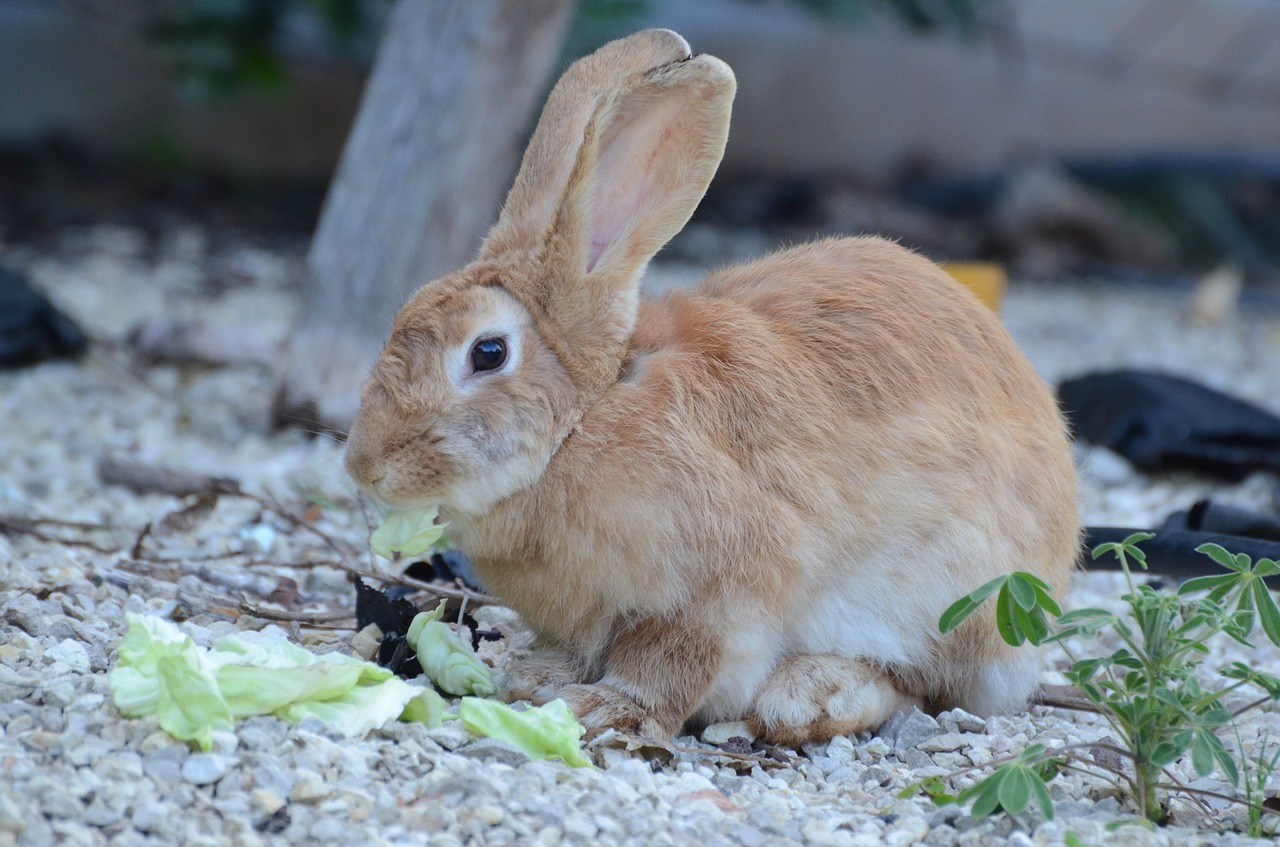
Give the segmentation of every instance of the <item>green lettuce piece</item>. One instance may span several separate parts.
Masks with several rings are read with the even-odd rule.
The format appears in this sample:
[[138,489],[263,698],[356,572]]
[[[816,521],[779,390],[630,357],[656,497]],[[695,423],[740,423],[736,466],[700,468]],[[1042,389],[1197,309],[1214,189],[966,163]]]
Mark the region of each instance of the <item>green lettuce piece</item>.
[[416,614],[405,637],[413,647],[424,673],[441,689],[453,695],[474,695],[485,697],[497,692],[490,669],[475,654],[470,645],[462,643],[451,628],[439,620],[444,613],[446,603],[443,599],[435,611]]
[[281,717],[295,723],[309,717],[316,717],[350,737],[357,737],[395,720],[413,720],[431,727],[440,726],[445,705],[443,699],[434,691],[410,684],[395,676],[378,683],[356,685],[338,697],[321,700],[305,700],[286,706],[276,713]]
[[156,669],[160,683],[156,714],[161,728],[175,738],[195,742],[200,749],[207,751],[212,748],[215,733],[230,733],[233,729],[232,713],[221,695],[211,669],[194,643],[188,638],[185,643],[172,650],[157,662]]
[[445,525],[433,523],[439,511],[435,506],[413,509],[393,510],[378,529],[373,532],[370,541],[373,552],[390,561],[421,556],[442,538]]
[[470,732],[509,742],[523,751],[534,760],[557,758],[574,767],[590,766],[590,761],[581,753],[580,740],[585,730],[564,701],[557,699],[542,706],[519,711],[502,702],[465,696],[461,701],[459,711],[463,726]]
[[336,652],[318,656],[278,635],[227,636],[214,642],[214,650],[203,650],[171,623],[157,617],[127,613],[128,630],[118,649],[118,661],[108,677],[115,706],[127,717],[157,716],[161,728],[176,738],[191,741],[204,750],[211,749],[215,735],[231,732],[234,719],[271,713],[295,722],[314,715],[344,735],[357,736],[397,718],[439,726],[445,703],[435,691],[403,681],[387,669]]

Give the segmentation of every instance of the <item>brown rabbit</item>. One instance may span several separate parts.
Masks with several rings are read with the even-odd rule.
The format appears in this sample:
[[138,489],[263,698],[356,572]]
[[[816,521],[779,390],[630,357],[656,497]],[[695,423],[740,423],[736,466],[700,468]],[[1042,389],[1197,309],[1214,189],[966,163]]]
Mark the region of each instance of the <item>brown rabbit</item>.
[[345,456],[348,471],[365,490],[391,506],[435,504],[487,588],[518,610],[538,637],[534,653],[508,670],[507,697],[543,701],[562,696],[587,725],[668,737],[689,721],[747,720],[766,739],[791,743],[876,727],[893,711],[914,704],[989,714],[1023,706],[1040,673],[1035,651],[1005,646],[990,614],[976,616],[948,637],[938,635],[938,616],[949,603],[998,574],[1027,569],[1063,590],[1078,550],[1073,464],[1054,398],[992,314],[928,260],[876,237],[825,240],[712,274],[698,290],[640,299],[640,278],[651,257],[685,224],[711,180],[725,145],[736,79],[724,62],[691,52],[678,34],[652,29],[609,44],[570,67],[551,94],[504,209],[473,264],[422,287],[400,313],[366,387]]

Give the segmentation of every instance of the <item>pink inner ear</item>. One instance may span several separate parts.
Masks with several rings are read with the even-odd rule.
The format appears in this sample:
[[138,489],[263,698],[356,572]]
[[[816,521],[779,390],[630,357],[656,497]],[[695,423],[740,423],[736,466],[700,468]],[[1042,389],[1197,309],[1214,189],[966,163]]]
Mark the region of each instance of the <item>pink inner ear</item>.
[[621,241],[632,235],[654,207],[654,194],[671,188],[669,175],[663,175],[679,159],[663,149],[669,142],[674,128],[690,99],[687,92],[677,90],[644,104],[637,113],[619,116],[612,124],[601,143],[593,179],[592,204],[589,223],[589,247],[586,259],[586,274],[593,272],[607,252]]

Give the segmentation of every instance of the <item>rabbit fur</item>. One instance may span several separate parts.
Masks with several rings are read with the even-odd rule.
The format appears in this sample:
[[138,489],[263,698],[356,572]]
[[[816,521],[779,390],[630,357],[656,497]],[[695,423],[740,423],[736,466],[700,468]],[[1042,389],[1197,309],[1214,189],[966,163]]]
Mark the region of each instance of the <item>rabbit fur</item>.
[[[942,637],[938,617],[951,602],[999,574],[1025,569],[1063,591],[1080,545],[1073,463],[1062,418],[1050,392],[988,309],[928,260],[878,237],[829,239],[710,274],[699,288],[641,299],[639,281],[650,258],[686,223],[720,162],[736,83],[730,68],[666,30],[649,30],[611,43],[571,66],[551,93],[504,208],[473,264],[418,289],[401,313],[363,391],[346,452],[346,468],[361,487],[392,506],[435,504],[486,587],[519,612],[537,636],[532,653],[508,667],[505,696],[541,702],[564,697],[585,725],[668,738],[687,723],[742,719],[769,741],[795,743],[876,727],[898,708],[962,708],[985,715],[1022,707],[1039,680],[1037,653],[1003,644],[989,610]],[[505,343],[506,358],[497,369],[479,370],[472,347],[487,339]]]

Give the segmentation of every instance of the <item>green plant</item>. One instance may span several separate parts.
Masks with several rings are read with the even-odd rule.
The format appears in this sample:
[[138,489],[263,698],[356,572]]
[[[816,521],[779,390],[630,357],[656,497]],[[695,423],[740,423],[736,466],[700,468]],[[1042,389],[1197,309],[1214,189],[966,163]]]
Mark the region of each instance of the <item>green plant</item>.
[[[1256,562],[1210,543],[1197,549],[1224,568],[1224,573],[1187,580],[1175,594],[1135,582],[1130,564],[1146,567],[1146,555],[1138,545],[1154,536],[1138,532],[1121,542],[1099,545],[1092,556],[1116,555],[1129,588],[1123,599],[1128,608],[1124,616],[1093,607],[1063,614],[1049,594],[1049,586],[1031,574],[1019,572],[990,581],[948,608],[938,623],[943,634],[954,629],[996,593],[995,617],[1001,637],[1010,645],[1058,643],[1072,662],[1064,675],[1109,723],[1121,741],[1114,751],[1128,762],[1128,769],[1108,767],[1082,754],[1096,743],[1052,750],[1036,744],[953,798],[937,782],[915,785],[940,802],[973,802],[971,813],[982,816],[1002,809],[1015,815],[1025,809],[1033,796],[1047,817],[1053,809],[1044,785],[1031,785],[1030,776],[1048,782],[1061,766],[1101,773],[1127,790],[1144,819],[1159,823],[1165,818],[1159,792],[1178,791],[1192,796],[1208,794],[1182,785],[1166,773],[1169,765],[1189,754],[1193,770],[1202,777],[1217,769],[1245,795],[1226,798],[1249,806],[1251,831],[1262,833],[1263,785],[1280,762],[1280,752],[1267,757],[1265,743],[1256,762],[1227,748],[1220,735],[1244,711],[1280,697],[1280,679],[1237,662],[1217,670],[1223,685],[1209,688],[1202,683],[1201,666],[1210,639],[1223,636],[1248,646],[1256,625],[1272,643],[1280,646],[1280,611],[1263,578],[1280,573],[1280,564],[1265,558]],[[1122,646],[1103,657],[1077,657],[1067,645],[1067,638],[1093,639],[1104,631],[1116,634]],[[1265,696],[1233,710],[1224,698],[1246,685],[1261,689]]]

